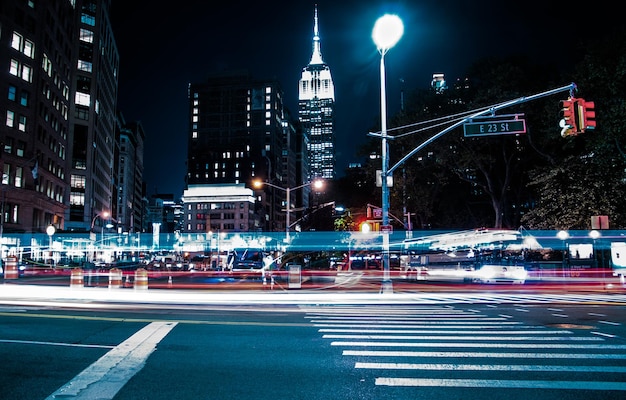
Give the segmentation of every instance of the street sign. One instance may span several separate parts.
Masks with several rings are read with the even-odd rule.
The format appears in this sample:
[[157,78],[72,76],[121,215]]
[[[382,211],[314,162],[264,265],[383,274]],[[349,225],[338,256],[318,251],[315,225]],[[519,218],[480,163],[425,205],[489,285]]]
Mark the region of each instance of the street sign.
[[382,219],[382,208],[373,208],[373,217],[376,219]]
[[393,231],[393,226],[391,225],[381,225],[380,227],[380,231],[383,232],[392,233]]
[[465,137],[488,136],[492,135],[519,134],[526,133],[525,119],[516,119],[514,120],[488,120],[477,122],[470,122],[463,125]]

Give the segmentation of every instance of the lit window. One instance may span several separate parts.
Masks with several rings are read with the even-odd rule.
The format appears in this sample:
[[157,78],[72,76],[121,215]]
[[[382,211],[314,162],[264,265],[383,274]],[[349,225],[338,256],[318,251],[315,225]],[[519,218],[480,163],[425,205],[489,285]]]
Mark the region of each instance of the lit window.
[[12,48],[16,50],[21,51],[23,38],[21,35],[15,32],[13,34],[11,45]]
[[19,118],[18,126],[18,130],[25,132],[26,130],[26,116],[20,115]]
[[26,145],[25,142],[19,141],[16,147],[16,155],[20,157],[24,157],[25,153],[25,149]]
[[16,99],[16,94],[17,88],[14,86],[9,86],[8,95],[8,99],[11,101],[15,101]]
[[2,184],[5,185],[9,184],[10,170],[11,168],[10,164],[6,163],[4,164],[2,180]]
[[24,46],[22,52],[31,59],[34,58],[34,51],[35,51],[34,47],[34,43],[28,40],[25,40],[24,42]]
[[85,93],[77,92],[76,91],[75,100],[76,104],[81,105],[88,107],[89,107],[90,103],[90,95]]
[[47,54],[44,53],[43,55],[42,64],[42,68],[47,74],[50,78],[52,75],[52,63],[50,59],[48,58]]
[[14,76],[19,76],[19,63],[17,60],[13,59],[12,59],[10,65],[9,73]]
[[28,106],[29,100],[29,93],[25,91],[22,91],[20,95],[20,104],[23,106]]
[[16,168],[15,179],[15,184],[14,182],[15,187],[23,187],[24,184],[23,179],[23,167],[18,167]]
[[95,26],[95,17],[90,15],[85,14],[81,14],[81,22],[87,25],[94,26]]
[[92,31],[82,28],[80,30],[80,40],[89,43],[93,43],[94,38],[94,34]]
[[82,71],[88,72],[92,72],[92,64],[93,63],[82,60],[78,60],[78,69]]
[[30,66],[24,65],[22,66],[21,77],[22,79],[27,82],[32,82],[32,69]]
[[14,127],[15,121],[15,114],[13,111],[9,110],[7,110],[6,122],[6,126],[10,127]]
[[84,193],[82,192],[71,192],[70,195],[70,205],[80,206],[84,206]]

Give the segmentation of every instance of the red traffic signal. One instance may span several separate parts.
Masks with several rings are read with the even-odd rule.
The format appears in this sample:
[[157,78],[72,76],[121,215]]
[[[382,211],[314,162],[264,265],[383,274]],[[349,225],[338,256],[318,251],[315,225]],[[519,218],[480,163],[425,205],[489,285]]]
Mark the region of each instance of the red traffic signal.
[[568,100],[564,100],[560,101],[560,105],[561,109],[560,112],[560,126],[562,129],[561,134],[563,137],[580,133],[578,128],[576,115],[578,110],[577,109],[577,99],[573,98],[568,98]]
[[591,130],[595,129],[596,125],[595,116],[595,106],[594,102],[590,101],[586,101],[583,99],[577,99],[578,108],[579,120],[578,126],[583,133],[586,130]]
[[372,230],[372,228],[369,222],[368,221],[364,221],[359,224],[359,231],[363,233],[370,233]]

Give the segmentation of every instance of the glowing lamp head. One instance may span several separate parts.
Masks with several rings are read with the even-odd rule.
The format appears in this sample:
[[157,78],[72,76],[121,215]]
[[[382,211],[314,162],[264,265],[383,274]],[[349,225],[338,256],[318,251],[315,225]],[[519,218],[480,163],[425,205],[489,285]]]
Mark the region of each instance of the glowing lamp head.
[[318,180],[313,181],[312,185],[314,189],[319,190],[321,190],[324,186],[324,181],[320,179],[316,179]]
[[385,14],[376,21],[372,33],[372,38],[378,49],[383,51],[392,48],[401,38],[404,32],[404,26],[402,20],[397,15]]

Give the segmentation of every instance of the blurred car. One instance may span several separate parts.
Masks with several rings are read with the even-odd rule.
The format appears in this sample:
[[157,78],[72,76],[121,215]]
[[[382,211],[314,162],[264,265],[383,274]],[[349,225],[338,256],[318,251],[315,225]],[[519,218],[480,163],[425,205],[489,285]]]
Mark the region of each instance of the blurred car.
[[265,255],[263,249],[251,248],[241,248],[237,249],[233,249],[228,255],[227,262],[228,269],[234,272],[249,272],[254,271],[261,272],[265,267],[264,261]]
[[475,281],[481,283],[501,283],[524,284],[528,275],[524,266],[516,266],[488,265],[484,265],[474,272]]

